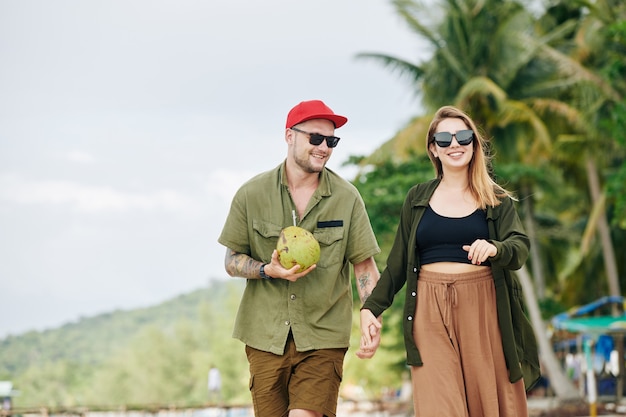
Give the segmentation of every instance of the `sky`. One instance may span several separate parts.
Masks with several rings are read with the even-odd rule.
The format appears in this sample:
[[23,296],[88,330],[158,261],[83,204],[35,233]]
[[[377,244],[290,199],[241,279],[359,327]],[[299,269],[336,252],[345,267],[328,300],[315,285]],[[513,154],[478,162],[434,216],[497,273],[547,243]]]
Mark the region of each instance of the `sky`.
[[234,191],[251,176],[279,165],[285,157],[284,124],[288,110],[302,100],[320,99],[350,121],[334,133],[342,138],[327,166],[350,179],[354,171],[341,165],[349,156],[370,154],[421,112],[407,82],[375,62],[354,59],[360,52],[380,52],[417,62],[426,52],[387,0],[241,0],[0,0],[0,338],[33,330],[41,331],[107,312],[152,306],[184,293],[207,287],[212,280],[228,279],[224,267],[225,248],[217,243]]

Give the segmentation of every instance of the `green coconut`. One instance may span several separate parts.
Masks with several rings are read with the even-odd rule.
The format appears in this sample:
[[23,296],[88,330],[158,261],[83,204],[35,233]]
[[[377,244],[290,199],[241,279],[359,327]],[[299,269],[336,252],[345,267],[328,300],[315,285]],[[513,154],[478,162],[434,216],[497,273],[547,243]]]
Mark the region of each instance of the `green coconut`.
[[320,247],[319,243],[311,233],[305,229],[295,226],[290,226],[283,229],[279,235],[278,242],[276,247],[281,265],[287,269],[291,269],[296,265],[300,266],[299,272],[303,271],[319,261],[320,257]]

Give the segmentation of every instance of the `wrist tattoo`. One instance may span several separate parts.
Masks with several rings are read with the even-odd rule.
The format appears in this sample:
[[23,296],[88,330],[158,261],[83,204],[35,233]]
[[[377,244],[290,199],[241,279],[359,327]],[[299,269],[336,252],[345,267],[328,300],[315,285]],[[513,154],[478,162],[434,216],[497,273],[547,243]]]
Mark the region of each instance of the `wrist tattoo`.
[[360,298],[362,303],[366,301],[371,294],[372,288],[371,274],[368,271],[357,278],[358,285]]

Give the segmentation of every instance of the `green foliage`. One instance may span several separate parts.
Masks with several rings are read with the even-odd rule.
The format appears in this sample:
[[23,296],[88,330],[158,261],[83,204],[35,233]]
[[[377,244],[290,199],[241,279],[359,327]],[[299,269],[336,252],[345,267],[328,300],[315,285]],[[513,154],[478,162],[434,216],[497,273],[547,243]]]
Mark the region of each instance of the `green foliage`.
[[[186,402],[192,399],[189,394],[192,390],[194,383],[194,378],[199,376],[193,374],[192,357],[189,353],[194,352],[198,349],[197,343],[189,326],[182,322],[170,336],[156,327],[150,326],[140,332],[127,349],[120,352],[104,365],[96,375],[93,387],[95,391],[92,401],[96,401],[100,398],[115,399],[118,403],[112,405],[135,404],[178,403],[182,400]],[[103,388],[101,392],[97,392],[99,388]]]
[[[599,240],[591,214],[600,206],[599,197],[591,196],[589,182],[590,171],[597,171],[606,200],[606,218],[617,230],[612,230],[612,243],[617,245],[623,241],[626,212],[626,195],[623,185],[626,181],[626,147],[624,143],[624,97],[626,93],[626,41],[626,3],[614,0],[550,2],[546,9],[532,14],[523,2],[511,0],[445,0],[434,5],[412,0],[392,0],[397,12],[416,35],[431,46],[432,55],[415,63],[381,54],[361,54],[360,57],[377,61],[386,68],[399,71],[428,112],[442,105],[453,104],[466,110],[480,126],[491,142],[498,182],[517,193],[522,207],[522,216],[532,230],[533,277],[548,294],[564,303],[583,302],[583,298],[606,296],[608,279],[617,279],[607,273],[602,255],[609,251],[607,239]],[[422,141],[416,137],[409,145],[404,134],[415,128],[410,124],[378,150],[423,149]],[[617,270],[623,272],[620,281],[626,281],[624,256],[617,256]],[[390,160],[403,159],[403,154],[386,152]],[[616,254],[624,254],[623,246],[615,246]]]
[[549,321],[553,317],[558,314],[562,313],[567,310],[566,306],[551,298],[546,298],[539,301],[539,304],[543,320]]
[[89,382],[90,366],[77,363],[67,358],[44,362],[34,362],[25,372],[14,377],[14,385],[20,392],[20,396],[16,397],[14,405],[19,407],[26,405],[30,406],[45,405],[52,407],[59,406],[73,406],[81,403],[81,389]]
[[[615,140],[622,152],[612,166],[616,168],[610,172],[607,179],[607,190],[609,197],[614,204],[613,225],[626,229],[626,193],[623,188],[626,183],[626,101],[622,100],[611,107],[606,117],[600,120],[601,130]],[[608,43],[604,48],[607,52],[608,58],[603,70],[607,79],[612,82],[624,97],[626,93],[626,51],[626,20],[621,20],[608,27],[607,32]],[[622,9],[626,7],[622,5]]]
[[[468,112],[492,141],[492,150],[498,164],[495,168],[498,182],[515,192],[520,199],[521,215],[527,226],[533,250],[530,261],[535,279],[542,291],[540,308],[545,319],[570,306],[591,301],[608,293],[608,280],[624,285],[626,265],[626,194],[623,187],[626,182],[625,110],[626,81],[626,4],[620,0],[576,1],[555,1],[536,18],[521,2],[505,0],[445,0],[434,5],[412,0],[392,0],[398,13],[417,36],[430,44],[433,55],[416,63],[382,54],[360,54],[359,58],[374,60],[403,77],[428,112],[446,104],[454,104]],[[359,186],[365,197],[374,226],[385,253],[394,221],[389,215],[397,204],[394,185],[403,179],[393,174],[397,165],[371,156],[366,160],[375,162],[376,166]],[[375,155],[385,155],[389,161],[406,160],[405,149],[423,149],[422,141],[415,137],[417,123],[410,123],[393,138],[378,149]],[[595,220],[603,210],[613,227],[610,239],[596,233]],[[613,250],[617,254],[616,267],[623,276],[608,273],[603,254]],[[597,171],[605,196],[592,191],[589,180]],[[402,302],[396,301],[385,317],[400,318],[399,311],[390,311]],[[382,373],[393,367],[389,361],[378,370]],[[385,190],[385,181],[377,179],[379,175],[387,179],[391,189]]]
[[[408,190],[414,185],[432,178],[434,174],[433,166],[426,155],[415,155],[405,162],[397,163],[387,161],[375,167],[369,166],[353,181],[362,196],[367,208],[374,232],[381,248],[380,260],[376,259],[380,270],[384,269],[384,264],[394,239],[398,225],[399,215]],[[407,370],[402,328],[403,318],[403,302],[405,295],[404,287],[396,296],[396,301],[384,314],[381,346],[374,358],[366,361],[347,355],[344,380],[364,387],[372,398],[378,398],[390,388],[399,388],[402,383],[402,376]],[[353,321],[356,325],[352,335],[352,346],[358,346],[360,334],[358,327],[359,316],[356,312]],[[358,158],[353,158],[353,162],[358,164]]]
[[3,353],[0,360],[3,377],[12,381],[21,394],[15,398],[15,407],[91,405],[95,406],[111,406],[141,404],[197,405],[207,402],[207,375],[211,364],[216,364],[223,374],[223,399],[239,403],[250,402],[247,387],[247,363],[242,343],[231,337],[232,327],[243,284],[242,282],[214,282],[207,288],[183,295],[154,307],[83,318],[79,322],[43,332],[30,332],[20,336],[11,336],[0,341]]
[[397,163],[387,161],[375,167],[369,167],[353,181],[361,194],[366,205],[372,226],[382,250],[381,256],[385,258],[388,251],[393,241],[398,224],[399,214],[406,195],[411,186],[434,177],[433,166],[426,155],[414,156],[405,162]]
[[152,324],[164,328],[171,328],[177,319],[184,318],[193,319],[197,314],[196,307],[202,298],[206,297],[203,290],[180,296],[180,297],[157,307],[107,313],[90,318],[81,318],[78,322],[67,324],[58,329],[27,333],[18,337],[12,335],[0,340],[0,349],[3,353],[0,359],[0,372],[4,374],[20,373],[30,366],[32,362],[43,363],[51,362],[65,358],[71,358],[74,362],[87,365],[100,363],[121,346],[125,345],[135,336],[138,329],[148,324]]

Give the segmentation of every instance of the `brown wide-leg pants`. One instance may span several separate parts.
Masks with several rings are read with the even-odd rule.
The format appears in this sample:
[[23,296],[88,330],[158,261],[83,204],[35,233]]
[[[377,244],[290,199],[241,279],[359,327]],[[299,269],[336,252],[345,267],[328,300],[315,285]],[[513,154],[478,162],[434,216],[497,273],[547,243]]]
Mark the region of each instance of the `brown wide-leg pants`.
[[413,328],[414,335],[424,366],[411,366],[415,417],[447,416],[446,417],[528,417],[526,396],[523,379],[511,384],[503,352],[497,317],[494,281],[490,269],[460,274],[444,274],[421,270],[418,282],[417,305]]

